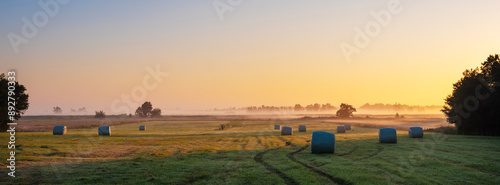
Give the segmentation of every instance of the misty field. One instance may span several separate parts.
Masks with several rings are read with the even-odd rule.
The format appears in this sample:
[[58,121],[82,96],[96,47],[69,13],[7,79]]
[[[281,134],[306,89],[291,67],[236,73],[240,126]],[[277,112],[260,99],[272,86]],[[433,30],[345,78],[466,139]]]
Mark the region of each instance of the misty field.
[[[398,144],[378,144],[378,128],[353,126],[353,130],[338,134],[334,131],[339,122],[312,119],[308,120],[293,119],[289,120],[193,121],[186,120],[168,121],[153,121],[121,124],[112,126],[112,136],[97,136],[97,128],[68,129],[68,135],[53,136],[51,132],[16,132],[17,143],[16,158],[16,179],[8,177],[5,159],[9,157],[5,152],[0,153],[2,164],[0,183],[27,184],[41,183],[46,184],[236,184],[425,184],[500,184],[500,137],[446,135],[437,133],[425,132],[424,138],[409,138],[407,129],[398,130]],[[318,130],[335,132],[337,141],[335,154],[310,154],[311,133]],[[272,130],[274,123],[293,127],[294,131],[293,136],[281,136],[279,131]],[[231,128],[218,131],[219,125],[231,123]],[[307,125],[307,132],[298,132],[298,125]],[[139,131],[139,125],[147,125],[147,131]],[[0,138],[8,138],[6,133],[1,133]],[[6,151],[6,145],[1,145],[1,150]]]

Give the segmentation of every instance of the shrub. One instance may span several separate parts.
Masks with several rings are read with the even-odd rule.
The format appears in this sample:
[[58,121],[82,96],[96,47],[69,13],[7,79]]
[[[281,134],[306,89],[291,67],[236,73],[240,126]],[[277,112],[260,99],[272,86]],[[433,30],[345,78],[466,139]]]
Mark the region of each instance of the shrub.
[[445,134],[449,134],[454,135],[458,134],[458,129],[456,127],[450,126],[446,126],[442,127],[428,129],[425,129],[425,131],[432,132],[440,133]]
[[105,112],[101,110],[102,111],[97,111],[95,112],[95,116],[93,117],[98,118],[105,118],[106,116]]

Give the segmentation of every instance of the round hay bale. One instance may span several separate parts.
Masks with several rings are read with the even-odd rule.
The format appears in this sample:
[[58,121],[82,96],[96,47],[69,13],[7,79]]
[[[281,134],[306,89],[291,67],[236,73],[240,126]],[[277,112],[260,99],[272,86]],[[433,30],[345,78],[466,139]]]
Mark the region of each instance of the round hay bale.
[[281,135],[292,135],[293,133],[293,128],[291,127],[283,126],[281,130]]
[[409,129],[409,137],[412,138],[423,138],[423,131],[422,127],[412,127],[410,128]]
[[345,129],[346,130],[351,130],[351,125],[350,124],[346,124],[344,125]]
[[323,153],[334,153],[335,151],[335,134],[329,132],[321,131],[315,131],[312,133],[311,146],[311,153],[316,153],[314,154]]
[[383,128],[379,129],[379,142],[382,143],[397,143],[397,134],[396,129],[392,128]]
[[282,126],[278,125],[274,125],[274,130],[280,130],[281,128],[280,127]]
[[299,132],[306,132],[306,126],[304,125],[299,125]]
[[140,131],[145,131],[146,130],[146,126],[144,125],[140,125],[139,128]]
[[67,131],[67,127],[63,125],[58,125],[54,127],[53,130],[53,135],[65,135]]
[[98,132],[100,136],[107,136],[111,135],[111,130],[110,126],[102,126],[98,128]]
[[337,133],[345,133],[345,127],[343,126],[337,126]]

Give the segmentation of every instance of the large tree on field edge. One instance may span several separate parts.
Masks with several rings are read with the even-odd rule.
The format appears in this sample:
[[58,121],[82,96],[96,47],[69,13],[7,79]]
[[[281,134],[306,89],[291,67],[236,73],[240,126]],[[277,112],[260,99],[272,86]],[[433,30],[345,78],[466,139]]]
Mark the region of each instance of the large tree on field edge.
[[500,136],[500,63],[499,54],[491,55],[482,64],[480,68],[464,70],[462,78],[453,84],[453,89],[452,94],[445,99],[445,105],[442,110],[442,111],[447,117],[448,122],[455,125],[459,134],[472,135],[493,135]]
[[353,117],[353,112],[356,112],[356,110],[353,106],[346,103],[342,103],[340,106],[340,109],[336,112],[336,116],[340,118],[348,118]]
[[[7,123],[13,122],[9,119],[8,112],[9,112],[8,107],[8,91],[9,93],[8,86],[8,80],[5,74],[0,74],[0,122],[1,120],[0,127],[0,131],[3,132],[7,131],[9,127]],[[15,87],[14,94],[9,97],[14,98],[15,106],[15,115],[13,116],[15,120],[18,120],[24,112],[28,109],[29,105],[28,101],[29,95],[25,93],[26,89],[24,86],[16,82],[14,86]]]

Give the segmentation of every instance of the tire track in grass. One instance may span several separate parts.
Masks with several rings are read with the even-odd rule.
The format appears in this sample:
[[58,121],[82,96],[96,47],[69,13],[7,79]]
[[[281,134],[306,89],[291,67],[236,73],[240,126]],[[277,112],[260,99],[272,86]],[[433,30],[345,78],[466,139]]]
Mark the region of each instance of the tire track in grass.
[[378,147],[377,145],[377,151],[367,156],[355,159],[352,159],[352,161],[356,161],[355,162],[371,158],[381,153],[384,149],[384,147],[379,145]]
[[357,145],[352,143],[349,141],[351,140],[347,140],[350,142],[345,142],[348,143],[350,143],[352,144],[350,145],[354,145],[354,148],[346,153],[338,154],[336,155],[341,157],[349,155],[357,151],[360,147]]
[[[380,145],[377,146],[377,151],[374,152],[369,155],[362,157],[352,159],[346,158],[347,159],[356,162],[367,159],[371,158],[381,153],[384,149],[384,147]],[[352,154],[360,148],[359,145],[355,145],[355,149],[353,150],[352,150],[346,154],[336,155],[342,157]]]
[[258,163],[265,167],[267,170],[277,175],[282,179],[284,180],[287,185],[297,185],[298,183],[294,180],[291,178],[287,176],[281,171],[271,165],[263,160],[264,154],[265,154],[270,151],[279,149],[282,147],[270,150],[267,150],[263,152],[261,152],[254,156],[254,160]]
[[356,146],[351,150],[346,153],[336,155],[340,157],[341,157],[349,155],[353,153],[359,149],[359,146]]
[[317,173],[317,174],[326,178],[337,184],[344,185],[349,184],[353,184],[343,179],[336,177],[333,176],[315,168],[297,160],[294,156],[296,154],[304,150],[310,146],[308,143],[307,145],[303,147],[298,150],[287,154],[287,158],[288,158],[294,162],[303,166],[309,170],[310,171]]
[[[385,147],[379,144],[377,146],[377,150],[374,152],[366,156],[352,159],[347,157],[341,156],[339,157],[343,157],[348,160],[354,163],[355,164],[361,164],[362,160],[364,160],[372,158],[378,155],[383,151]],[[398,174],[395,174],[392,172],[386,169],[376,165],[370,164],[365,164],[363,165],[368,165],[372,167],[372,168],[376,168],[386,172],[389,174],[395,175],[396,176],[401,179],[403,179],[405,178]],[[388,179],[386,180],[390,181],[394,180],[394,178],[390,178],[387,176]],[[357,146],[358,148],[360,147],[358,146]]]

